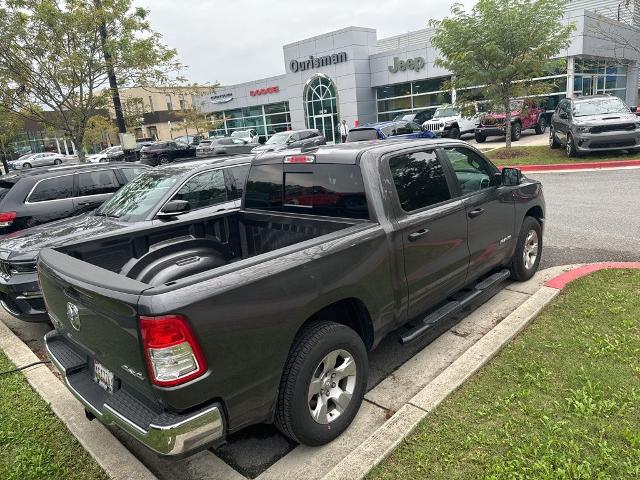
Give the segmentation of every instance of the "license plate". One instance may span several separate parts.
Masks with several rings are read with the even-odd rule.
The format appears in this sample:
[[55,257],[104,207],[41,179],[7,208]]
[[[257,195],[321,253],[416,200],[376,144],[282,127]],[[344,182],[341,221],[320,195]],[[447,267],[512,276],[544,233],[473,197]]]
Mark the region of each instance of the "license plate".
[[114,389],[114,374],[108,369],[98,362],[96,361],[94,364],[94,381],[105,390],[110,393],[113,393]]

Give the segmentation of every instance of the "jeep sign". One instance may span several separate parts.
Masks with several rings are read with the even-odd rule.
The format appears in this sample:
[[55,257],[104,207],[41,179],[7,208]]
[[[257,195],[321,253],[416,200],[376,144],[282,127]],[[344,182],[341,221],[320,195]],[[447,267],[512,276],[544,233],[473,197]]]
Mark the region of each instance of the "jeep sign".
[[422,57],[418,57],[411,59],[404,60],[400,60],[398,57],[394,57],[394,65],[388,67],[390,73],[397,73],[398,71],[402,71],[413,70],[417,72],[425,66],[425,59]]

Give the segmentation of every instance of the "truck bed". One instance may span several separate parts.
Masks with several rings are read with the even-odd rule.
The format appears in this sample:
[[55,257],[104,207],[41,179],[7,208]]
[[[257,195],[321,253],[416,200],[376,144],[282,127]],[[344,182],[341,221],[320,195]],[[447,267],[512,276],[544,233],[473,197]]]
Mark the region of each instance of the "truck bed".
[[87,263],[151,286],[171,283],[189,276],[216,269],[225,265],[306,241],[350,227],[364,221],[351,219],[337,219],[282,213],[267,213],[248,211],[235,211],[195,221],[171,223],[132,234],[94,239],[60,247],[57,251]]

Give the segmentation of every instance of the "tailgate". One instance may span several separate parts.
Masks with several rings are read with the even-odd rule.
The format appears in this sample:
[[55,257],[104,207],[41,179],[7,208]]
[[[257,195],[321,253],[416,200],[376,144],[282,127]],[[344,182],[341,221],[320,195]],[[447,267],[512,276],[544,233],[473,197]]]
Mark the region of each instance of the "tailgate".
[[147,382],[146,365],[138,336],[138,324],[137,305],[140,294],[148,285],[105,270],[51,249],[41,250],[38,262],[39,280],[50,317],[57,331],[63,334],[88,355],[90,368],[97,362],[114,373],[117,387],[120,380],[137,390],[151,396],[151,385]]

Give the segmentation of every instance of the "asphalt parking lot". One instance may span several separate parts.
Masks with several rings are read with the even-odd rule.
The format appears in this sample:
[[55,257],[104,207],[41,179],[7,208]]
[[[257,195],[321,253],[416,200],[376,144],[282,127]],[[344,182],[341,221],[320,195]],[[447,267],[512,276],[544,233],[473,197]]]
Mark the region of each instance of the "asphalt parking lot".
[[[575,263],[618,260],[631,261],[640,260],[640,213],[636,208],[640,195],[640,168],[627,170],[532,174],[530,176],[543,181],[547,207],[547,216],[544,251],[540,268]],[[247,477],[253,478],[293,450],[297,446],[271,426],[257,426],[234,435],[227,444],[215,453],[225,462],[226,474],[235,471]],[[380,383],[424,347],[425,343],[418,342],[406,347],[400,346],[396,339],[388,337],[370,357],[371,369],[370,389]],[[157,475],[162,471],[163,478],[205,478],[207,472],[214,477],[213,470],[220,468],[219,464],[209,464],[214,456],[197,456],[188,463],[189,468],[170,467],[170,462],[158,460],[135,445],[130,445]],[[42,353],[41,338],[48,327],[38,324],[28,324],[11,319],[2,311],[2,318],[34,351]],[[117,434],[127,443],[132,441]]]

